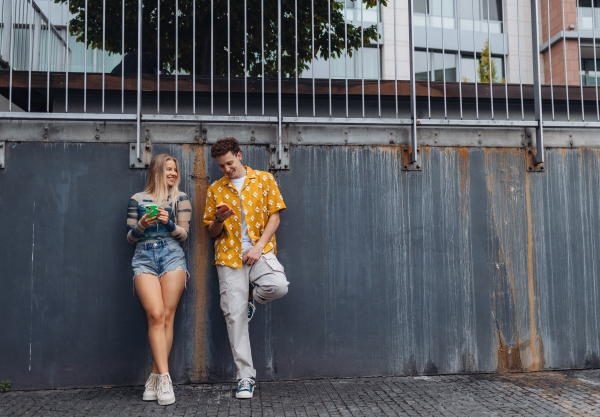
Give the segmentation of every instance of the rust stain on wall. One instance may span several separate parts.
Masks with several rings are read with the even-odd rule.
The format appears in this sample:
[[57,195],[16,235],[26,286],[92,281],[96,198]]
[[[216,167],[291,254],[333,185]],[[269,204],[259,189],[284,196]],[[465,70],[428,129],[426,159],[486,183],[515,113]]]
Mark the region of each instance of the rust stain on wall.
[[[532,216],[530,174],[520,168],[526,156],[521,149],[496,149],[486,148],[485,153],[485,163],[486,179],[490,209],[490,224],[493,240],[494,253],[491,258],[495,264],[495,289],[492,295],[494,317],[498,334],[497,359],[498,369],[504,371],[539,370],[544,367],[543,344],[536,320],[536,303],[534,279],[533,236],[533,220]],[[515,232],[524,227],[528,228],[526,238]],[[514,332],[514,337],[503,334],[503,329],[511,334]],[[527,299],[519,297],[527,291]]]
[[205,147],[198,145],[183,145],[183,153],[195,152],[195,159],[192,180],[194,187],[194,234],[194,273],[193,277],[196,291],[195,308],[195,342],[191,378],[191,382],[205,382],[207,378],[206,363],[207,362],[205,336],[206,308],[207,298],[206,279],[208,268],[208,260],[205,252],[208,247],[208,233],[203,224],[203,217],[207,191],[209,185],[206,170]]
[[462,214],[463,226],[467,226],[470,213],[469,184],[470,184],[469,171],[469,161],[470,147],[462,147],[457,150],[459,158],[459,168],[460,182],[461,210]]
[[[529,357],[528,370],[541,370],[543,366],[543,354],[539,350],[536,336],[535,309],[535,299],[533,271],[533,223],[531,210],[530,187],[530,175],[538,175],[540,174],[525,173],[527,217],[527,271],[528,287],[530,332],[529,349]],[[541,340],[541,331],[539,336]]]

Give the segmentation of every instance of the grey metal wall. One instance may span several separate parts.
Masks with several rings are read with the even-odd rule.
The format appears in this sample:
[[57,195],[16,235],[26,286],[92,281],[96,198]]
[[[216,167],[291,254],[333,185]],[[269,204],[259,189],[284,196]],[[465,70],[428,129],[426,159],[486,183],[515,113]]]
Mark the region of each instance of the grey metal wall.
[[[298,378],[420,374],[591,367],[600,366],[597,317],[599,264],[595,255],[600,243],[596,229],[600,224],[600,152],[596,149],[547,149],[546,173],[527,173],[523,148],[422,148],[423,172],[401,172],[400,152],[396,146],[301,146],[290,149],[291,170],[276,174],[287,206],[278,232],[279,256],[291,282],[288,296],[267,306],[260,306],[250,326],[253,353],[259,380]],[[126,241],[125,213],[128,198],[143,187],[146,172],[128,169],[127,143],[46,144],[38,142],[9,142],[6,169],[0,170],[0,353],[0,379],[12,379],[14,389],[133,384],[142,384],[151,368],[145,319],[139,300],[132,293],[131,247]],[[207,261],[212,258],[212,243],[200,223],[206,186],[222,175],[203,145],[154,145],[153,153],[170,152],[182,160],[183,187],[194,203],[191,240],[183,245],[193,274],[178,308],[171,368],[175,382],[233,380],[234,368],[219,303],[216,270]],[[268,154],[264,145],[243,146],[245,162],[255,169],[267,169]]]

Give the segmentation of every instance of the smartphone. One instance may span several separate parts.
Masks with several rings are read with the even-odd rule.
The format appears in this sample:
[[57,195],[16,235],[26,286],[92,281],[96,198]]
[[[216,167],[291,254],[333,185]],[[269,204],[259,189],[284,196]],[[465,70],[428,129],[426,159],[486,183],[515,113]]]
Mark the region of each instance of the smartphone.
[[148,213],[150,218],[157,216],[159,213],[158,208],[156,204],[150,204],[145,206],[146,212],[147,213]]
[[219,213],[224,213],[226,211],[230,210],[230,207],[226,204],[223,203],[216,206],[217,209]]

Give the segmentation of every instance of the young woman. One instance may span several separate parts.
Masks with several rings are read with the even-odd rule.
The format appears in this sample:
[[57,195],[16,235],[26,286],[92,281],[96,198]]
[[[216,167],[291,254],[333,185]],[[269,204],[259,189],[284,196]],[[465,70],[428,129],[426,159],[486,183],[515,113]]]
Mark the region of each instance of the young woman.
[[[167,405],[175,402],[173,387],[168,368],[168,358],[173,342],[173,326],[176,309],[181,295],[189,276],[184,253],[180,245],[188,237],[191,214],[191,206],[188,196],[179,190],[180,180],[178,162],[174,157],[164,154],[154,156],[150,164],[146,189],[132,197],[128,207],[127,221],[128,231],[127,238],[130,244],[136,244],[135,254],[132,262],[135,288],[147,316],[148,324],[148,337],[153,357],[152,372],[147,381],[143,399],[147,401],[156,400],[162,405]],[[146,206],[154,204],[158,206],[158,214],[147,211]]]

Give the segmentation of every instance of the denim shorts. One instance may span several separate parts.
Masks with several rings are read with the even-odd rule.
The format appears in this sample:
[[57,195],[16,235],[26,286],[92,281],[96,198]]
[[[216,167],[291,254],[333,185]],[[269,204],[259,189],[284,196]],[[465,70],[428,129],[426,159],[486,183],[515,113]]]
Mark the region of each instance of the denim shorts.
[[174,239],[168,238],[157,242],[147,243],[137,243],[135,253],[132,262],[134,278],[141,273],[146,273],[154,275],[161,278],[165,273],[176,270],[182,270],[186,272],[186,279],[190,277],[187,269],[185,255],[179,243]]

